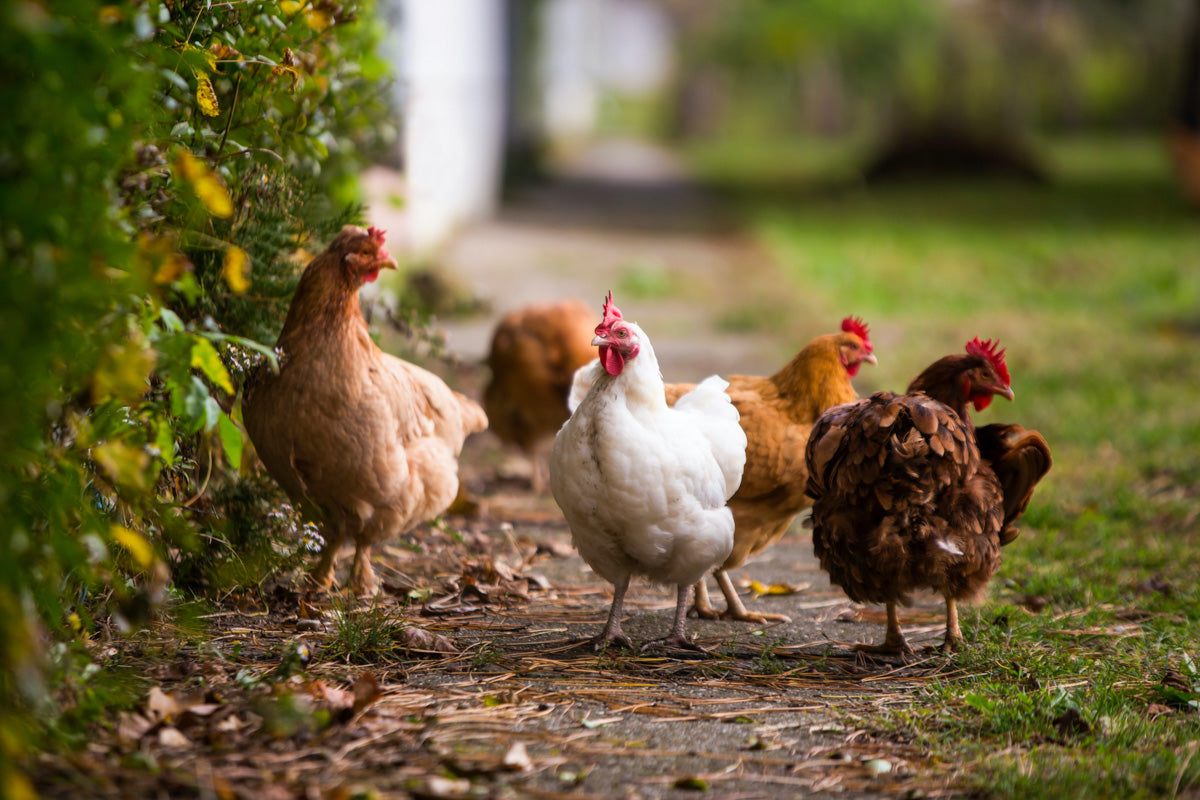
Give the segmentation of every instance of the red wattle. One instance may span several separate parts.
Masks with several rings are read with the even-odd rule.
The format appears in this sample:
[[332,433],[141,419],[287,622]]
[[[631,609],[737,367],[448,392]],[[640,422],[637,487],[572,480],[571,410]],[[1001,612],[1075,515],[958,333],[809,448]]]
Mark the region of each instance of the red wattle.
[[377,268],[363,275],[363,280],[368,283],[373,282],[378,278],[379,274],[379,269]]
[[992,400],[992,395],[984,393],[985,394],[974,394],[970,397],[976,411],[982,411],[988,407]]
[[616,376],[620,375],[623,369],[624,359],[616,349],[608,345],[601,345],[599,348],[599,357],[602,365],[607,373],[611,376]]

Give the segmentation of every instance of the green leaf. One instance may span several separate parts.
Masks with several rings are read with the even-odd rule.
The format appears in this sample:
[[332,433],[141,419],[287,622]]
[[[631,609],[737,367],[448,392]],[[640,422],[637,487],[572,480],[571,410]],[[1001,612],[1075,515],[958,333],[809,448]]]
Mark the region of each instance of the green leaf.
[[220,439],[230,464],[236,469],[240,469],[244,447],[244,438],[242,432],[227,414],[221,413],[218,417],[217,428]]
[[218,404],[210,395],[207,387],[199,377],[192,375],[192,380],[188,385],[183,398],[183,415],[189,424],[189,430],[196,432],[201,430],[210,431],[216,424],[221,412]]
[[191,358],[191,367],[200,369],[206,377],[216,385],[231,395],[235,391],[229,375],[216,350],[208,339],[197,337],[194,341]]

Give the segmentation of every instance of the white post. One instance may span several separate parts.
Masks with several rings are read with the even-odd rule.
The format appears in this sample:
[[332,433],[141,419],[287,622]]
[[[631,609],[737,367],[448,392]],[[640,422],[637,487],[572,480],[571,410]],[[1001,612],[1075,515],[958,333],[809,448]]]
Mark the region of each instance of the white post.
[[506,3],[501,0],[403,0],[403,68],[401,73],[404,113],[404,156],[407,187],[408,244],[416,254],[429,253],[443,244],[462,225],[491,215],[498,199],[504,144]]

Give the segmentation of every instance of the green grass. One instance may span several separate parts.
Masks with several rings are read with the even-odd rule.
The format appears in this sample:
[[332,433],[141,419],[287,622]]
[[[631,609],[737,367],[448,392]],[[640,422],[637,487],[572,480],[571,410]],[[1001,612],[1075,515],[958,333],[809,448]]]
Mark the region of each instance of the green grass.
[[[873,724],[920,740],[942,762],[955,764],[960,787],[1004,797],[1171,797],[1200,789],[1200,712],[1185,701],[1200,698],[1200,677],[1188,668],[1200,660],[1200,432],[1200,217],[1182,203],[1160,140],[1146,139],[1047,142],[1040,151],[1054,178],[1048,185],[938,181],[868,187],[853,178],[854,146],[697,147],[692,163],[735,201],[790,283],[794,313],[817,333],[851,312],[870,322],[880,366],[859,376],[858,390],[901,389],[922,367],[974,337],[998,337],[1006,347],[1017,401],[995,403],[977,421],[1014,421],[1040,430],[1051,444],[1056,464],[1037,492],[987,601],[963,618],[970,649],[953,660],[954,676],[929,686],[920,701],[901,711],[880,710]],[[1184,676],[1193,691],[1168,714],[1155,715],[1172,697],[1161,681],[1169,668]],[[1054,724],[1069,708],[1079,713],[1087,731],[1063,734]]]

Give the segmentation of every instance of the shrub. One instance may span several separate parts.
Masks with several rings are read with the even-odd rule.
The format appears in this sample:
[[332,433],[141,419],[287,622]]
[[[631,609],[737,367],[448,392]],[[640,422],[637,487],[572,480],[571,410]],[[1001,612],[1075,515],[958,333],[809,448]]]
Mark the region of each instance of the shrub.
[[0,135],[0,332],[7,354],[0,364],[0,502],[7,523],[0,531],[0,793],[14,797],[24,784],[10,765],[20,743],[31,741],[33,710],[50,707],[45,658],[47,641],[72,642],[77,654],[97,622],[122,628],[135,623],[166,591],[165,558],[186,572],[197,538],[227,535],[206,513],[218,487],[234,496],[244,445],[236,404],[236,351],[271,355],[259,342],[273,342],[305,248],[321,243],[346,221],[355,219],[353,169],[383,123],[384,66],[371,54],[378,35],[369,4],[269,3],[141,2],[103,6],[83,0],[46,4],[17,0],[0,10],[0,96],[9,119]]

